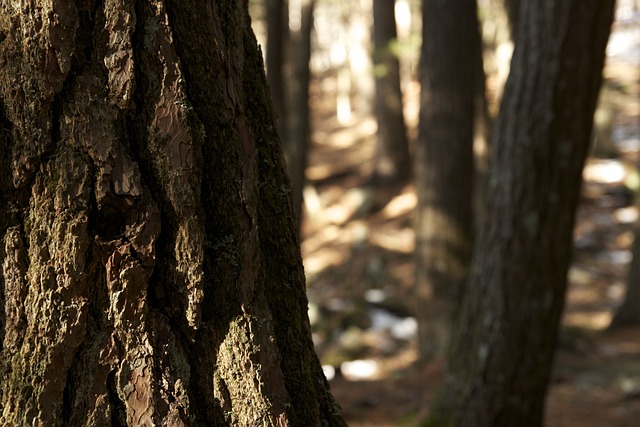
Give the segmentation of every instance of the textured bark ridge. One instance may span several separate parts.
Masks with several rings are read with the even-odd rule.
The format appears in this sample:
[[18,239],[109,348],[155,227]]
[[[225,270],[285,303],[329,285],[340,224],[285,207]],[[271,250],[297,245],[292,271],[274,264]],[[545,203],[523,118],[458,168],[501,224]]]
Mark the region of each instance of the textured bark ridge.
[[96,425],[150,426],[155,425],[342,425],[310,340],[303,275],[288,189],[260,57],[245,10],[234,2],[137,1],[69,2],[46,0],[35,3],[5,2],[0,6],[0,229],[0,305],[0,425]]

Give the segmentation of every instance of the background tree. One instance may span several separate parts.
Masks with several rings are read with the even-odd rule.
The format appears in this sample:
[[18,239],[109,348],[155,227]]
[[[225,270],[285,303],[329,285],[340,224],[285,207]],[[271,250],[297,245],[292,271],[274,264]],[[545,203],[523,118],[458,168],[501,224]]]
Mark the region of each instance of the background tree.
[[404,121],[402,95],[400,83],[400,67],[397,52],[397,33],[394,7],[395,0],[373,0],[373,32],[374,48],[373,57],[375,81],[375,111],[378,127],[374,179],[374,184],[383,185],[403,183],[410,177],[411,169],[411,164],[406,126]]
[[501,110],[492,140],[487,211],[477,240],[468,289],[461,313],[459,329],[454,337],[443,384],[432,414],[431,425],[480,426],[541,426],[543,415],[544,397],[549,379],[559,321],[565,296],[567,271],[571,257],[574,217],[579,195],[582,168],[588,150],[591,127],[600,82],[605,50],[613,14],[614,1],[544,1],[522,0],[517,44]]
[[343,425],[313,349],[308,323],[304,278],[283,162],[260,56],[244,7],[231,0],[207,4],[182,0],[135,2],[109,0],[100,3],[78,2],[1,3],[0,10],[0,121],[0,180],[1,288],[0,425]]
[[[622,303],[615,312],[609,329],[614,329],[620,327],[640,324],[640,220],[636,220],[634,227],[634,241],[631,248],[632,259],[628,270],[625,296]],[[610,99],[605,99],[603,109],[605,113],[603,123],[600,134],[596,134],[594,151],[598,150],[598,138],[601,137],[605,140],[605,153],[610,155],[613,147],[612,129],[613,115],[613,104]],[[640,207],[640,170],[636,164],[626,183],[627,187],[633,195],[636,208]],[[634,7],[638,7],[638,2],[634,2]],[[603,97],[601,94],[601,104]]]
[[612,329],[625,326],[640,324],[640,222],[636,221],[634,228],[634,241],[631,249],[632,253],[632,258],[627,277],[626,290],[625,296],[622,303],[618,308],[614,314],[610,327]]
[[313,13],[315,0],[286,1],[282,0],[267,0],[267,74],[275,109],[278,117],[278,131],[284,146],[287,168],[291,182],[293,205],[298,227],[302,218],[303,190],[305,183],[305,173],[307,165],[307,157],[311,140],[311,125],[309,99],[311,44],[311,37],[313,26]]
[[306,181],[305,173],[308,162],[307,158],[311,142],[311,124],[309,98],[309,88],[311,77],[310,66],[311,50],[311,38],[313,26],[313,15],[315,0],[300,0],[294,4],[297,9],[295,14],[297,18],[290,33],[290,41],[288,57],[287,88],[287,122],[284,146],[287,158],[288,169],[292,184],[292,195],[294,211],[299,225],[302,218],[303,190]]
[[423,0],[423,39],[421,63],[421,109],[416,161],[416,189],[418,201],[415,224],[416,238],[415,262],[416,272],[417,315],[419,322],[419,346],[421,358],[436,359],[444,356],[452,331],[454,316],[460,306],[463,289],[467,278],[472,246],[474,161],[473,154],[474,124],[474,107],[481,79],[477,71],[482,68],[481,42],[475,1],[442,2],[435,0]]
[[286,106],[285,75],[287,46],[289,39],[289,4],[287,0],[265,0],[267,38],[266,49],[266,59],[267,77],[271,93],[274,109],[277,116],[279,135],[284,139],[287,127],[286,120]]

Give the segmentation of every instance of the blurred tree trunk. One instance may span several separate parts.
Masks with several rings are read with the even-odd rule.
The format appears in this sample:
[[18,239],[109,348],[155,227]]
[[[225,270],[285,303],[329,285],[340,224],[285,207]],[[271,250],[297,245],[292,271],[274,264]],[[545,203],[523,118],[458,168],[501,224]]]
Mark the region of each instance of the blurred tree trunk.
[[375,81],[375,111],[378,127],[374,179],[374,185],[381,185],[403,183],[410,178],[411,171],[411,164],[406,126],[404,120],[398,55],[394,51],[394,43],[398,43],[394,8],[395,0],[373,0],[373,30],[374,48],[373,57]]
[[267,77],[270,89],[277,120],[279,134],[283,140],[286,134],[287,125],[286,116],[286,94],[284,80],[285,76],[286,58],[286,48],[289,38],[289,15],[288,10],[289,6],[287,0],[266,0],[267,35],[266,58]]
[[[611,329],[631,325],[636,325],[640,324],[640,220],[636,220],[634,228],[634,242],[632,246],[632,258],[627,278],[625,297],[622,304],[617,310],[609,327]],[[611,134],[613,117],[613,111],[606,111],[613,108],[606,104],[613,104],[611,100],[603,96],[608,93],[611,99],[610,91],[601,94],[601,104],[604,104],[604,108],[606,113],[602,119],[602,126],[600,130],[605,140],[609,145],[605,145],[611,153],[614,147]],[[636,208],[640,208],[640,186],[637,179],[640,175],[640,170],[636,164],[633,171],[626,180],[626,186],[633,194]],[[596,114],[596,122],[598,119],[598,114]],[[637,1],[633,7],[637,6]],[[595,131],[596,137],[599,135]],[[594,141],[597,145],[598,140]]]
[[69,2],[5,3],[0,7],[0,121],[0,236],[0,302],[0,424],[4,426],[106,425],[239,426],[272,425],[343,425],[312,347],[304,279],[287,182],[261,58],[244,6],[232,0],[208,4],[182,0],[136,2],[109,0],[98,3]]
[[340,3],[343,10],[344,22],[347,39],[348,62],[345,76],[349,79],[350,95],[352,99],[353,109],[359,115],[363,116],[374,114],[375,80],[373,74],[371,53],[373,10],[373,4],[378,0],[349,0]]
[[610,329],[631,325],[635,325],[640,324],[640,222],[636,222],[634,229],[635,238],[632,248],[632,259],[627,279],[627,285],[625,297],[622,304],[616,312],[611,322]]
[[478,83],[478,62],[481,62],[481,45],[475,1],[471,0],[448,2],[423,0],[423,40],[421,66],[421,107],[416,166],[416,183],[418,202],[416,213],[416,285],[419,326],[419,348],[423,359],[437,359],[444,356],[452,331],[454,316],[460,305],[462,293],[467,278],[472,244],[474,162],[473,154],[474,114]]
[[291,179],[293,205],[299,227],[302,218],[303,190],[306,181],[305,173],[308,162],[308,153],[311,142],[311,124],[309,100],[309,88],[311,77],[310,69],[311,47],[311,38],[313,26],[313,15],[315,0],[299,0],[294,3],[300,9],[294,14],[300,17],[290,32],[290,49],[288,61],[289,71],[287,75],[288,102],[287,107],[287,131],[284,143],[289,175]]
[[518,40],[502,107],[492,140],[487,211],[476,242],[468,289],[461,312],[459,329],[454,336],[444,381],[431,415],[431,424],[439,426],[541,426],[543,417],[544,398],[549,378],[566,287],[566,277],[571,257],[574,217],[579,195],[582,169],[589,145],[589,139],[615,1],[546,0],[543,5],[533,0],[523,0]]
[[519,23],[520,8],[521,0],[504,0],[504,7],[508,16],[509,26],[511,38],[515,45],[517,38],[517,31]]

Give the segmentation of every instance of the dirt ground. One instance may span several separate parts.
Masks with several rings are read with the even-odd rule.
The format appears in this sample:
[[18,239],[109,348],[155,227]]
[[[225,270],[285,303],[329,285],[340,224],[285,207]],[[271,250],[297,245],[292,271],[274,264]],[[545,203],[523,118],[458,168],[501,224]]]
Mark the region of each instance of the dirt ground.
[[[371,116],[354,114],[347,122],[339,122],[335,116],[335,78],[328,76],[313,84],[314,142],[307,174],[309,183],[305,191],[306,215],[302,229],[302,247],[308,281],[314,337],[323,363],[336,369],[328,368],[332,389],[350,426],[408,426],[425,412],[442,372],[442,366],[432,365],[416,369],[415,323],[412,319],[411,295],[413,283],[412,253],[414,242],[411,219],[416,200],[411,184],[381,196],[367,188],[375,146],[376,124]],[[605,75],[614,85],[615,113],[612,136],[618,153],[614,159],[591,158],[585,171],[585,184],[575,232],[575,259],[569,274],[570,286],[553,376],[547,400],[546,423],[547,427],[640,427],[640,326],[607,332],[612,313],[623,297],[632,240],[632,226],[639,213],[624,185],[638,161],[640,125],[638,98],[638,64],[627,56],[616,60],[612,53]],[[418,84],[409,83],[404,86],[407,123],[414,138],[417,122]]]

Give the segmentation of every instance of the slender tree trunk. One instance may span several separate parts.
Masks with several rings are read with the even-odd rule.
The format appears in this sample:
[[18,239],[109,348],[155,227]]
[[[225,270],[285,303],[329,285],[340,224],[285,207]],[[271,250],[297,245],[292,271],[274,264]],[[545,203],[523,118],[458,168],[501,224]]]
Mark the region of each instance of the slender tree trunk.
[[481,59],[481,45],[475,1],[468,0],[459,2],[443,2],[435,0],[423,0],[423,38],[421,76],[422,87],[420,124],[417,148],[416,171],[416,184],[418,199],[416,214],[416,281],[419,327],[419,346],[421,357],[427,359],[438,359],[444,356],[452,331],[454,316],[459,307],[468,272],[472,243],[474,163],[473,153],[474,113],[478,84],[478,63]]
[[625,297],[622,304],[617,310],[612,320],[610,327],[612,329],[625,326],[640,324],[640,223],[636,222],[634,229],[635,238],[632,247],[632,259],[627,279],[627,285]]
[[[626,291],[622,305],[618,308],[614,315],[609,328],[613,329],[624,326],[640,324],[640,221],[637,219],[634,227],[634,242],[632,246],[632,259],[627,278]],[[603,118],[602,128],[599,130],[604,133],[603,138],[610,144],[607,148],[613,150],[611,130],[612,112],[608,111],[611,107],[605,105],[605,114]],[[630,189],[634,192],[634,199],[636,207],[640,207],[640,189],[637,185]],[[636,164],[635,173],[640,174],[640,170]],[[606,104],[612,104],[611,100],[605,98]],[[596,139],[595,144],[599,143]],[[596,121],[598,116],[596,112]]]
[[151,1],[45,2],[3,3],[0,7],[0,121],[0,236],[1,291],[0,424],[8,426],[78,426],[345,425],[337,413],[311,342],[303,272],[284,167],[261,59],[244,7],[237,2]]
[[311,38],[313,26],[313,13],[315,0],[300,0],[296,4],[299,8],[300,19],[298,28],[291,32],[290,49],[288,61],[290,71],[287,80],[288,96],[287,115],[288,119],[285,147],[288,168],[292,185],[292,194],[294,211],[299,225],[302,218],[303,190],[306,181],[305,174],[308,162],[307,158],[311,140],[311,124],[309,100],[309,88],[311,77],[310,69],[311,47]]
[[373,5],[377,0],[348,0],[339,3],[342,9],[344,30],[347,36],[345,41],[348,57],[346,67],[342,70],[347,81],[345,86],[348,85],[353,111],[361,116],[365,116],[374,113],[375,80],[372,74],[371,48],[372,36]]
[[518,41],[500,115],[493,136],[487,211],[475,248],[468,289],[461,313],[459,329],[454,337],[444,381],[432,414],[431,426],[541,426],[543,417],[544,398],[549,378],[566,287],[566,276],[571,257],[572,234],[584,160],[588,150],[590,133],[615,1],[548,0],[544,1],[523,0]]
[[287,94],[285,90],[286,86],[284,82],[287,57],[286,50],[289,38],[289,10],[288,0],[266,0],[267,36],[266,59],[267,73],[267,77],[271,92],[274,109],[277,116],[279,134],[283,140],[285,138],[287,126],[286,101]]
[[397,42],[397,34],[394,8],[395,0],[373,0],[374,23],[373,28],[374,50],[373,57],[375,81],[375,113],[378,125],[376,158],[375,163],[374,184],[380,185],[400,183],[404,182],[411,176],[411,164],[406,126],[404,121],[402,97],[400,82],[399,60],[394,50],[393,44]]

